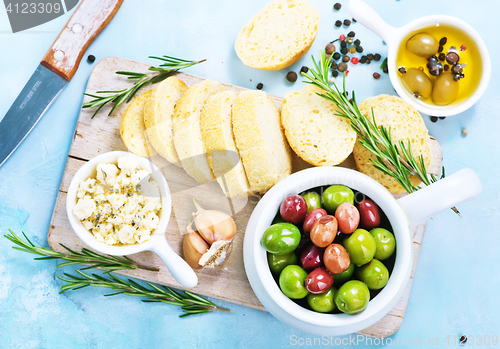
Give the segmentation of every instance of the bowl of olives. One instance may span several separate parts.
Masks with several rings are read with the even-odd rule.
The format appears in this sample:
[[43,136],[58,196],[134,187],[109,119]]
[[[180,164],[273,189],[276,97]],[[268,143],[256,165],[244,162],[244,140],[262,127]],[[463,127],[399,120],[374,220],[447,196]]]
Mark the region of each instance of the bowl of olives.
[[419,18],[400,28],[395,28],[386,23],[371,7],[361,0],[350,0],[348,6],[350,12],[356,20],[380,36],[388,46],[387,66],[391,82],[398,95],[409,103],[420,112],[434,116],[448,116],[458,114],[466,110],[476,103],[487,88],[491,73],[491,62],[487,47],[481,37],[470,25],[455,17],[444,15],[436,15]]
[[267,310],[280,320],[303,331],[318,335],[343,335],[356,332],[372,325],[388,313],[400,299],[407,286],[413,263],[413,245],[410,231],[411,227],[437,213],[478,195],[481,191],[480,181],[473,171],[466,169],[449,176],[432,185],[397,200],[380,183],[359,172],[341,167],[318,167],[299,171],[279,182],[259,201],[248,222],[244,240],[244,264],[249,281],[257,297]]

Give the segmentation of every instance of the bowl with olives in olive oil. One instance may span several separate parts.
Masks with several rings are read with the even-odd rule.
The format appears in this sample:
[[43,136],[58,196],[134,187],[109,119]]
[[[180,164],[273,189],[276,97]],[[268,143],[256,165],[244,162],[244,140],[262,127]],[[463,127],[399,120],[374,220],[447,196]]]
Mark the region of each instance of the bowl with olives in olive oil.
[[419,18],[400,28],[395,28],[384,22],[374,10],[361,0],[349,0],[349,10],[356,20],[379,35],[388,45],[388,57],[387,64],[391,82],[397,93],[420,112],[434,116],[448,116],[458,114],[466,110],[476,103],[487,88],[491,73],[491,63],[488,51],[484,42],[481,37],[470,25],[455,17],[444,15],[436,15]]

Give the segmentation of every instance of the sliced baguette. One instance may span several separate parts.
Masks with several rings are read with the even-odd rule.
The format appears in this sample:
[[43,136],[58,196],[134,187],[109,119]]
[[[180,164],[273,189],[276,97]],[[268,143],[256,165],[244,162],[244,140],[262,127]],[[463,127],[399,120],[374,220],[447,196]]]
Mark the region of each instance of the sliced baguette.
[[174,139],[174,143],[178,156],[185,171],[198,182],[203,183],[213,180],[214,178],[210,165],[206,148],[202,138],[200,124],[200,113],[206,101],[211,95],[225,90],[224,86],[217,82],[208,79],[200,82],[187,90],[183,95],[175,106],[172,120],[173,124]]
[[[372,119],[372,111],[378,126],[382,125],[390,129],[393,143],[404,141],[406,146],[410,140],[411,144],[412,155],[417,159],[418,155],[423,155],[425,167],[428,168],[432,159],[429,143],[429,138],[428,131],[422,118],[416,109],[399,97],[387,95],[378,95],[380,96],[371,97],[360,103],[358,107],[361,113]],[[373,154],[357,142],[354,147],[353,154],[358,170],[378,181],[392,193],[405,193],[404,189],[396,180],[376,169],[370,160],[375,158]],[[411,176],[410,181],[414,186],[419,185],[421,181],[417,177]]]
[[153,91],[151,95],[146,101],[144,107],[144,121],[146,129],[146,135],[151,144],[158,154],[170,162],[180,166],[180,162],[174,144],[172,126],[172,116],[174,112],[174,108],[177,102],[188,88],[178,77],[171,76],[160,83]]
[[147,138],[145,130],[144,117],[144,105],[146,101],[151,95],[152,91],[148,90],[132,100],[122,116],[120,124],[120,132],[122,140],[128,150],[137,155],[145,157],[149,157],[155,155],[156,153]]
[[227,197],[241,198],[249,196],[250,190],[247,178],[235,143],[231,119],[231,111],[232,105],[238,94],[233,91],[224,91],[213,95],[208,98],[201,112],[200,121],[202,137],[206,148],[208,150],[209,158],[212,170],[218,182]]
[[279,112],[270,98],[262,91],[242,91],[233,103],[232,112],[232,119],[234,136],[252,192],[264,193],[279,181],[291,174],[291,152],[281,125]]
[[286,94],[283,101],[281,114],[282,122],[288,142],[297,155],[310,164],[316,166],[332,166],[343,162],[352,152],[356,139],[356,133],[351,127],[348,120],[335,114],[338,109],[335,103],[317,95],[323,91],[315,86],[308,84],[300,91],[293,91]]
[[258,13],[242,28],[235,42],[235,51],[244,64],[253,68],[267,70],[278,70],[289,66],[298,61],[310,48],[317,34],[319,25],[319,13],[312,3],[306,0],[275,0],[267,5]]

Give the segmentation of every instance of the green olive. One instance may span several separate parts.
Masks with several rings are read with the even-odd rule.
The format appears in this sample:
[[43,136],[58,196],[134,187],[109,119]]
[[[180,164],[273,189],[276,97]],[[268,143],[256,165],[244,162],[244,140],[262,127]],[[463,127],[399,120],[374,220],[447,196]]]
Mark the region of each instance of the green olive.
[[402,79],[406,86],[409,91],[413,94],[418,93],[418,95],[424,98],[430,98],[432,91],[432,83],[429,77],[422,71],[416,68],[409,68],[406,73],[402,75]]
[[446,105],[451,103],[457,98],[459,90],[459,85],[458,81],[455,81],[453,75],[450,73],[444,73],[437,77],[434,83],[434,88],[432,93],[432,97],[435,103],[439,105]]
[[438,50],[439,44],[437,40],[433,36],[424,33],[420,33],[415,35],[408,40],[406,44],[406,47],[409,51],[418,56],[427,58],[435,55]]

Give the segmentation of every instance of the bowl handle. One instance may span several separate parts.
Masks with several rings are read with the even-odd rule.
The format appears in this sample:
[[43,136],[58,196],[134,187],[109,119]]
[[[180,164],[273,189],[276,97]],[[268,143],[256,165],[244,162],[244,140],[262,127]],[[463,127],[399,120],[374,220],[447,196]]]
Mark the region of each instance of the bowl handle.
[[391,26],[384,21],[375,11],[375,10],[363,1],[359,0],[350,0],[348,4],[348,10],[355,20],[374,32],[384,40],[386,44],[390,45],[394,39],[395,33],[397,29]]
[[473,170],[467,168],[461,170],[411,194],[397,200],[398,204],[403,208],[407,215],[410,227],[412,227],[426,220],[432,216],[440,212],[450,208],[462,202],[476,198],[482,193],[482,186],[479,178]]
[[196,286],[198,282],[197,276],[191,267],[187,263],[187,262],[174,252],[164,238],[158,239],[158,243],[151,248],[150,250],[159,256],[175,279],[183,286],[187,288],[191,288]]

